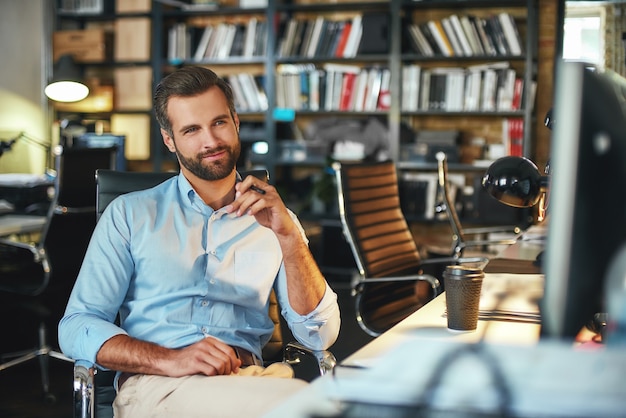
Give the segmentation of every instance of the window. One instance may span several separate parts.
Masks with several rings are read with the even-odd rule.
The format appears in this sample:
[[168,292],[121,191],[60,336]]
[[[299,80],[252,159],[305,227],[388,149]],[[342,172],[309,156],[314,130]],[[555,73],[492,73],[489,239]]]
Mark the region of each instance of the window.
[[604,57],[605,48],[604,43],[605,9],[597,3],[591,5],[587,2],[568,2],[566,6],[563,43],[563,59],[570,60],[583,61],[596,65],[600,70],[605,67]]

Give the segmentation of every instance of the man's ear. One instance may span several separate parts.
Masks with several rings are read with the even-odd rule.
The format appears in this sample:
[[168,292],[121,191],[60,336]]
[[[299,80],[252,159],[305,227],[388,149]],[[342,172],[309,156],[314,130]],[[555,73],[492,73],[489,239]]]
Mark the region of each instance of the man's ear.
[[164,129],[160,129],[161,134],[165,145],[168,149],[168,150],[173,153],[177,150],[176,149],[174,145],[174,140],[170,136]]

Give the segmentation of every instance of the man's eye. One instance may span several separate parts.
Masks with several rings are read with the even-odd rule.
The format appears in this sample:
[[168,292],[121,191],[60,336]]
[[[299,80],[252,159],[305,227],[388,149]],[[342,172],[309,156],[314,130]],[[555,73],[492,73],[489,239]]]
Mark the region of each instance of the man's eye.
[[183,132],[186,134],[192,133],[198,130],[197,129],[196,127],[192,127],[187,129]]

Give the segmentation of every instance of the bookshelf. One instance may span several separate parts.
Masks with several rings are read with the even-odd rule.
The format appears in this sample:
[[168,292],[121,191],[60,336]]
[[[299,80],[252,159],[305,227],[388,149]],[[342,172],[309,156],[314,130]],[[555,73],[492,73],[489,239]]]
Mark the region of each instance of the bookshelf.
[[[150,2],[149,12],[139,14],[108,11],[89,17],[57,12],[57,23],[67,25],[70,21],[84,29],[88,21],[114,21],[124,18],[145,16],[150,19],[151,52],[147,63],[111,61],[91,66],[100,69],[106,66],[132,69],[146,63],[150,69],[152,86],[166,74],[183,65],[206,65],[230,81],[237,97],[237,108],[242,121],[243,165],[265,166],[280,190],[295,201],[308,198],[304,190],[318,187],[327,165],[327,156],[337,152],[328,125],[344,129],[337,135],[348,140],[339,149],[339,157],[358,157],[360,150],[354,143],[364,138],[364,129],[386,139],[384,144],[375,143],[364,152],[382,152],[399,162],[400,169],[433,171],[434,163],[417,158],[402,162],[405,146],[418,131],[454,129],[459,132],[459,163],[451,165],[456,171],[474,173],[481,171],[471,162],[481,159],[485,147],[502,142],[503,133],[510,138],[506,148],[525,156],[531,156],[535,122],[531,90],[536,81],[537,63],[538,6],[535,0],[467,0],[441,0],[434,2],[398,0],[382,1],[269,1],[266,7],[237,7],[238,2],[228,1],[212,8],[173,8],[156,1]],[[150,152],[145,169],[162,170],[173,160],[162,144],[155,121],[151,117]],[[486,28],[491,20],[509,27],[509,46],[488,45],[477,28]],[[424,27],[448,28],[448,49],[444,52],[436,41],[424,45]],[[494,80],[491,90],[497,92],[498,80],[508,81],[507,93],[482,103],[480,97],[470,91],[484,93],[483,81],[489,77]],[[446,87],[449,95],[440,100],[420,97],[419,91],[444,91]],[[477,81],[466,91],[470,72]],[[430,75],[430,82],[424,82],[425,73]],[[360,34],[351,30],[361,26]],[[517,129],[502,129],[505,124]]]

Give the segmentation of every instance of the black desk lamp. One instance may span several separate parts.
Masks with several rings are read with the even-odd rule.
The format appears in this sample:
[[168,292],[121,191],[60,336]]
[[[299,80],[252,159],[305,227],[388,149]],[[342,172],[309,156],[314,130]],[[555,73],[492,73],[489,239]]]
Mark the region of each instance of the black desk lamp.
[[[550,164],[549,160],[542,175],[536,165],[528,159],[523,157],[507,156],[494,161],[487,170],[482,180],[482,186],[492,197],[507,205],[520,208],[531,207],[541,201],[539,209],[539,220],[544,220],[547,204],[547,195],[549,187]],[[552,130],[554,123],[551,108],[545,116],[544,125]]]
[[483,177],[482,181],[482,185],[489,194],[501,202],[507,205],[520,208],[531,207],[538,203],[542,195],[547,192],[549,183],[549,176],[540,174],[536,165],[528,159],[523,157],[507,156],[497,160],[492,163]]

